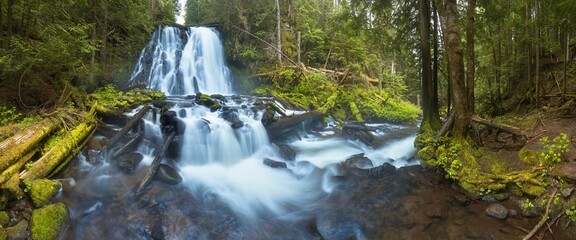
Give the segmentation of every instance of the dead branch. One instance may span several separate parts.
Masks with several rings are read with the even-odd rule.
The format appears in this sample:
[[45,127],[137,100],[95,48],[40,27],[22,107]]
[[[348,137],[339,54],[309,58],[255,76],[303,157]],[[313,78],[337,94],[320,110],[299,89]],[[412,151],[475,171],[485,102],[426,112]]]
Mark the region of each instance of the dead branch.
[[145,105],[139,112],[135,114],[121,130],[113,137],[112,137],[107,145],[107,149],[111,149],[111,147],[115,144],[131,130],[147,112],[151,107],[150,105]]
[[556,194],[558,190],[559,189],[555,188],[551,196],[548,200],[546,206],[545,212],[542,218],[538,223],[532,230],[532,231],[523,238],[523,240],[527,240],[533,237],[538,231],[547,221],[549,218],[550,208],[552,201]]
[[478,117],[480,116],[472,115],[471,118],[472,121],[477,123],[480,124],[493,128],[518,136],[522,137],[526,137],[528,135],[525,133],[520,129],[516,127],[500,123],[498,123],[488,120]]
[[148,171],[143,180],[134,193],[133,198],[136,199],[139,197],[148,186],[153,177],[157,171],[160,165],[162,159],[170,144],[176,135],[176,131],[173,131],[168,137],[165,142],[162,148],[158,153],[155,158],[152,162],[148,170]]

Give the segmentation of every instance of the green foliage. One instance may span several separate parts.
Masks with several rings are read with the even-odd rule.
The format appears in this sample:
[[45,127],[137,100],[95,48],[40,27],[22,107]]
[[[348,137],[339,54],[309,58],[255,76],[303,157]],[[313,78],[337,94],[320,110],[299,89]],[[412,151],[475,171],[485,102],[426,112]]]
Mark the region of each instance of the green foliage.
[[4,106],[0,106],[0,126],[2,126],[7,125],[11,123],[15,123],[22,115],[21,113],[18,113],[14,107],[9,108],[9,107]]
[[28,179],[24,179],[23,182],[25,186],[23,190],[23,191],[27,193],[30,192],[32,185],[32,181]]
[[428,162],[431,166],[438,167],[444,169],[446,173],[446,177],[452,179],[457,179],[459,174],[458,175],[458,171],[462,168],[462,162],[458,159],[459,153],[461,149],[461,144],[456,144],[450,143],[452,144],[440,145],[437,150],[437,160],[432,160]]
[[524,208],[528,208],[527,209],[533,208],[535,207],[533,203],[533,202],[528,199],[524,199],[521,204],[522,204],[523,209]]
[[544,149],[541,153],[541,157],[544,159],[541,165],[545,165],[551,167],[563,161],[562,154],[566,153],[568,152],[568,148],[570,141],[568,138],[566,133],[561,133],[554,138],[552,142],[549,141],[548,137],[544,137],[540,139]]
[[565,213],[567,217],[568,217],[570,221],[576,221],[576,205],[572,205],[570,208],[566,209]]

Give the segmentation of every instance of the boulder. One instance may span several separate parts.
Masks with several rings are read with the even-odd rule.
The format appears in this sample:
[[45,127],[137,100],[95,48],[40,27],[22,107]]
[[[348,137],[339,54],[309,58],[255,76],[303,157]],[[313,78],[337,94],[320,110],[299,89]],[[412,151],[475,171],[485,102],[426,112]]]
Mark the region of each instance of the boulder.
[[30,194],[32,201],[36,207],[41,207],[49,203],[54,195],[61,189],[60,183],[47,179],[39,179],[31,181],[30,186]]
[[492,203],[494,204],[490,204],[485,211],[485,213],[489,216],[499,219],[503,220],[507,218],[509,214],[509,210],[505,207],[502,205],[498,203]]
[[157,171],[154,176],[154,179],[162,182],[167,184],[174,185],[178,184],[182,182],[182,178],[178,172],[173,168],[169,165],[165,164],[160,164],[160,165]]
[[556,176],[568,178],[572,180],[576,180],[576,162],[565,162],[559,164],[555,166],[551,173],[552,176]]
[[131,173],[138,165],[142,160],[143,159],[143,155],[139,153],[133,152],[134,153],[129,153],[121,155],[116,161],[116,165],[118,169],[125,173]]
[[237,129],[242,127],[244,126],[244,122],[240,120],[238,115],[238,111],[237,109],[233,109],[226,107],[225,107],[222,112],[221,117],[230,123],[230,124],[233,129]]
[[296,155],[296,151],[290,146],[286,144],[275,144],[273,145],[278,152],[280,156],[286,160],[291,161],[295,160]]
[[[11,227],[7,227],[5,230],[7,238],[7,239],[16,240],[26,240],[27,238],[28,233],[27,231],[28,227],[28,223],[26,220],[22,220],[15,225]],[[54,239],[56,238],[51,238]]]
[[372,161],[368,158],[364,156],[364,153],[359,153],[361,154],[356,154],[351,156],[346,159],[344,163],[345,167],[350,168],[368,169],[373,167],[373,165]]
[[263,161],[264,164],[272,168],[287,168],[287,166],[285,162],[282,162],[274,160],[267,158],[266,157]]
[[65,222],[68,218],[69,214],[67,206],[63,203],[58,203],[54,204],[51,204],[41,208],[35,209],[32,213],[31,226],[30,231],[31,235],[31,239],[36,240],[53,239],[57,239],[63,227]]

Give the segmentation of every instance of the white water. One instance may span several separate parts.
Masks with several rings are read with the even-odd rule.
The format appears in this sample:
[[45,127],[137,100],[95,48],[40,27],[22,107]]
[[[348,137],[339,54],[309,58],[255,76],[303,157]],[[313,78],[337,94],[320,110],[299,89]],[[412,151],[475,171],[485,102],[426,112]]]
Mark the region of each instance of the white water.
[[[243,103],[224,102],[224,104],[237,109],[239,117],[245,125],[238,129],[232,129],[229,123],[219,116],[221,111],[213,112],[203,106],[190,106],[190,100],[181,99],[169,109],[178,113],[178,118],[185,124],[186,128],[181,140],[180,159],[174,159],[184,183],[200,200],[213,195],[230,206],[240,218],[250,222],[270,217],[284,219],[298,218],[300,214],[319,208],[316,204],[334,188],[331,177],[340,174],[336,164],[342,162],[352,155],[363,153],[373,161],[373,165],[377,166],[387,162],[399,167],[412,164],[406,160],[414,154],[413,135],[397,137],[382,146],[370,147],[358,141],[347,140],[331,131],[308,135],[289,144],[297,153],[296,160],[292,162],[282,159],[270,144],[266,131],[260,120],[262,112],[254,113],[250,108],[251,100],[244,99]],[[188,95],[200,91],[204,93],[232,93],[230,80],[223,56],[222,46],[218,37],[214,30],[207,28],[189,28],[186,33],[189,40],[184,43],[180,40],[180,29],[166,27],[155,33],[148,48],[154,48],[150,69],[146,70],[146,55],[144,50],[134,72],[133,77],[147,72],[148,87],[165,92],[169,95]],[[159,124],[159,117],[149,113],[145,118],[145,129],[146,139],[137,150],[145,156],[143,163],[148,165],[156,154],[156,150],[163,142]],[[275,169],[263,164],[265,158],[287,163],[288,169]],[[386,137],[384,133],[375,133],[376,137]],[[245,110],[240,105],[249,105]]]
[[[213,28],[197,27],[188,27],[184,33],[180,28],[172,27],[164,27],[156,31],[148,45],[141,53],[130,80],[131,84],[135,84],[144,79],[148,88],[164,92],[168,95],[192,95],[198,92],[209,93],[232,94],[229,69],[225,66],[224,51],[217,32]],[[184,34],[186,41],[181,40]]]

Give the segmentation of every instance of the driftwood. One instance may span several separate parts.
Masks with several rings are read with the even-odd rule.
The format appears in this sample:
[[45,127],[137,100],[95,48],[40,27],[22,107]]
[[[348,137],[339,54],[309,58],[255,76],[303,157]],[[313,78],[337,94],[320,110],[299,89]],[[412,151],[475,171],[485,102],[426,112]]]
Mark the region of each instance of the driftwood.
[[302,128],[306,129],[310,127],[311,124],[320,120],[323,118],[323,114],[319,109],[314,111],[308,112],[301,114],[289,117],[283,118],[276,122],[272,123],[267,127],[268,134],[271,139],[279,137],[290,131]]
[[524,137],[527,135],[520,129],[516,127],[500,123],[498,123],[481,118],[475,115],[474,115],[470,117],[472,121],[477,123],[509,133],[517,136]]
[[177,131],[172,131],[166,140],[162,148],[158,153],[152,162],[148,170],[148,171],[143,180],[138,187],[133,195],[134,199],[137,199],[149,185],[151,181],[158,169],[160,165],[162,159],[170,144],[173,140],[176,135]]
[[107,149],[111,149],[111,147],[115,144],[129,132],[139,121],[146,113],[151,107],[150,105],[145,105],[142,109],[131,118],[128,122],[115,136],[110,139],[107,145]]
[[84,141],[89,135],[93,133],[96,126],[96,123],[92,121],[86,121],[78,125],[68,134],[52,148],[39,159],[33,163],[29,170],[28,169],[19,174],[21,179],[28,179],[32,180],[48,176],[57,166],[70,155],[76,153],[83,145]]
[[0,156],[0,173],[12,165],[16,163],[39,144],[43,139],[60,126],[60,122],[55,118],[49,117],[32,126],[25,129],[0,143],[0,152],[2,153]]

